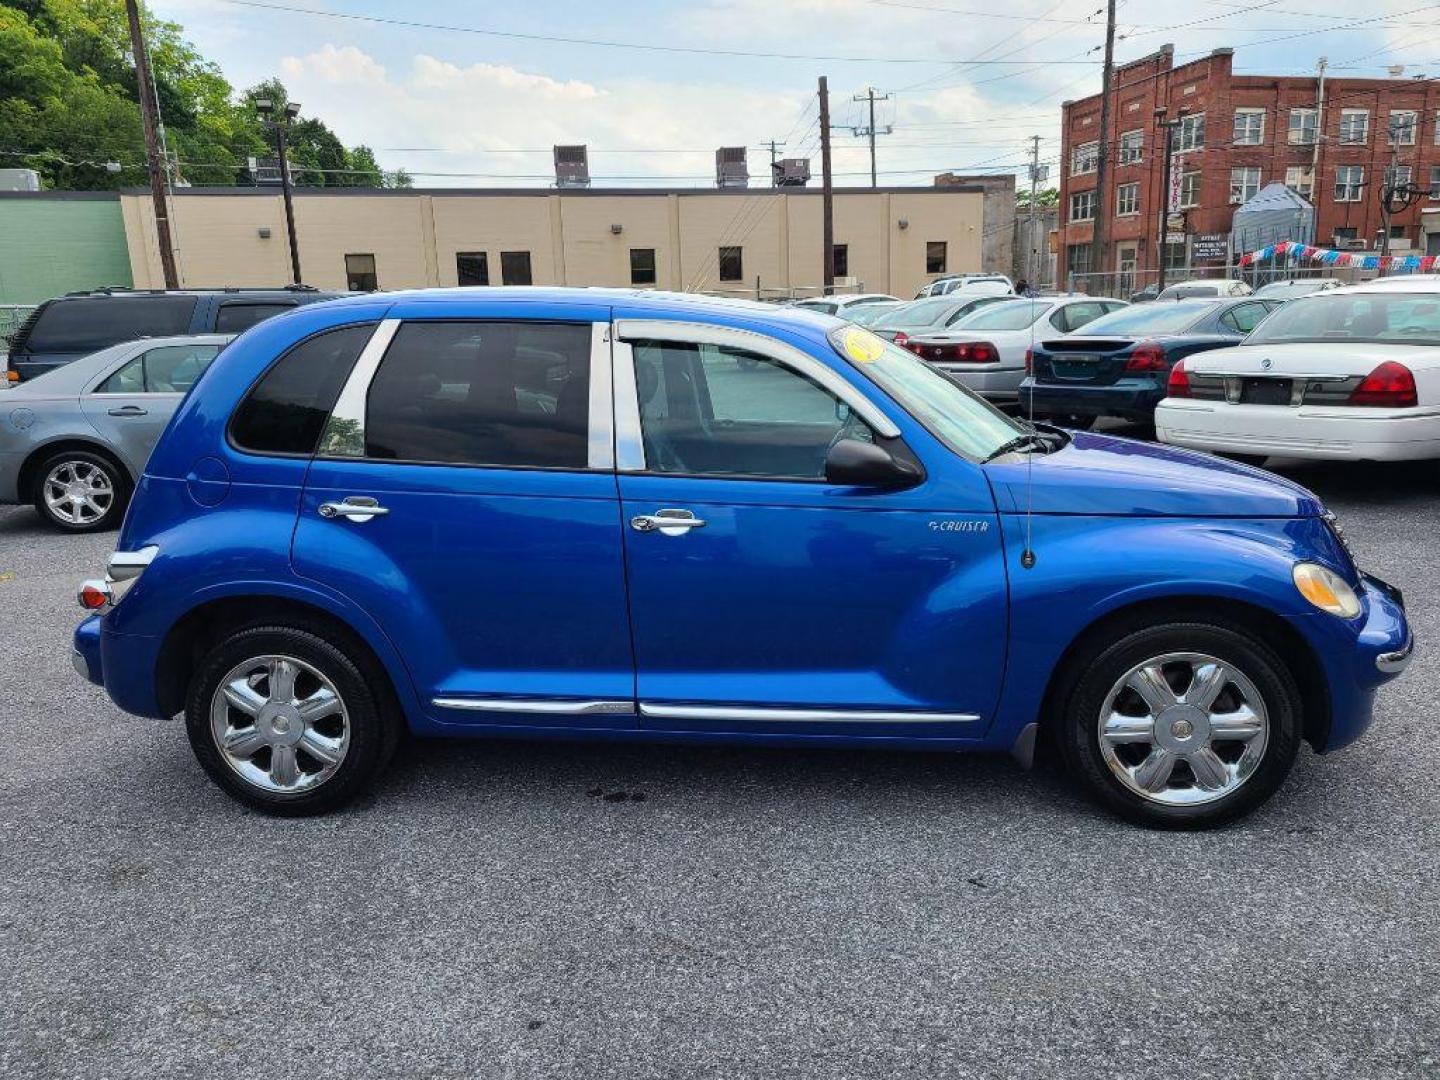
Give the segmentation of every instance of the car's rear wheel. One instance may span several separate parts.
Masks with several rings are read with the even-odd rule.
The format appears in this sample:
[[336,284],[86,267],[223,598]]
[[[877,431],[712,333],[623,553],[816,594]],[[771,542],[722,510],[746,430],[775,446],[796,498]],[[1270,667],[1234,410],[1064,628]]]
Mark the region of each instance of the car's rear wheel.
[[117,528],[121,523],[130,493],[129,480],[113,461],[97,453],[81,450],[68,450],[56,454],[45,460],[36,471],[37,480],[34,492],[34,504],[37,510],[51,525],[69,532],[91,532]]
[[1059,720],[1060,747],[1070,770],[1099,801],[1127,819],[1156,828],[1205,828],[1224,824],[1254,809],[1272,795],[1291,769],[1302,735],[1301,694],[1285,665],[1261,640],[1238,628],[1203,622],[1135,627],[1079,659]]
[[365,787],[387,761],[397,739],[398,726],[378,700],[362,670],[367,661],[314,634],[294,627],[270,626],[239,630],[217,643],[202,660],[191,683],[186,710],[187,730],[194,754],[213,780],[236,799],[264,813],[293,816],[323,813],[343,805]]

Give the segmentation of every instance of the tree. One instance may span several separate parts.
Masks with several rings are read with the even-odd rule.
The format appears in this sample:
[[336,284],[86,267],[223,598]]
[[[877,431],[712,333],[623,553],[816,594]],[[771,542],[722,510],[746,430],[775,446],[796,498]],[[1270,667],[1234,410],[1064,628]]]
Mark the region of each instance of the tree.
[[[1059,197],[1058,188],[1045,188],[1037,190],[1036,205],[1037,209],[1048,209],[1058,207]],[[1030,190],[1020,188],[1017,192],[1017,208],[1028,209],[1030,205]]]

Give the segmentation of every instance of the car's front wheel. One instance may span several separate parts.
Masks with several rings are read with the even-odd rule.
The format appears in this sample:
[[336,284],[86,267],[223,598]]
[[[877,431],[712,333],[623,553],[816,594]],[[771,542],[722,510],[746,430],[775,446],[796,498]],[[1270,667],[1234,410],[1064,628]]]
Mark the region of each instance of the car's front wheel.
[[237,631],[216,644],[202,660],[191,683],[186,709],[187,731],[196,758],[215,782],[238,800],[265,813],[289,816],[319,814],[337,808],[361,791],[389,759],[399,728],[371,689],[379,673],[361,674],[365,660],[308,631],[294,627],[266,626]]
[[1206,828],[1224,824],[1256,808],[1273,794],[1290,770],[1301,740],[1302,713],[1299,690],[1284,663],[1259,639],[1239,628],[1205,622],[1134,627],[1084,657],[1058,718],[1061,751],[1072,773],[1105,805],[1131,821],[1155,827]]
[[52,525],[67,532],[90,532],[118,528],[123,517],[130,490],[129,479],[113,461],[97,453],[81,450],[69,450],[55,454],[42,463],[36,473],[38,479],[34,493],[34,504],[38,512]]

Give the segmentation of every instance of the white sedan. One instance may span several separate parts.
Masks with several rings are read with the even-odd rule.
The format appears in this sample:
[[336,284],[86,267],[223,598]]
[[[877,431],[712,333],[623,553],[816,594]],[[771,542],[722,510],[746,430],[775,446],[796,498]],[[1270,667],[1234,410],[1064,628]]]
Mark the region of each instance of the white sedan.
[[1164,443],[1245,456],[1387,461],[1440,457],[1440,282],[1391,279],[1297,298],[1278,308],[1239,345],[1189,357],[1172,367],[1167,395],[1155,412],[1157,436]]

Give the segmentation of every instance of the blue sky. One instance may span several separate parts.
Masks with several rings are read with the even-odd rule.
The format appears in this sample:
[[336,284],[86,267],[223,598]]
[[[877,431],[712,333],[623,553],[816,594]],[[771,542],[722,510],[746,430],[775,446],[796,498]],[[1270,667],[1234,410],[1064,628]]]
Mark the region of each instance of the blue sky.
[[[717,145],[749,145],[752,176],[765,172],[768,154],[757,147],[770,138],[787,140],[786,155],[819,157],[814,80],[829,75],[833,124],[863,124],[863,107],[850,99],[870,85],[893,96],[878,106],[878,123],[896,129],[880,139],[881,184],[927,184],[936,171],[1017,171],[1028,157],[1028,135],[1042,135],[1042,161],[1058,153],[1059,102],[1099,89],[1104,0],[726,0],[470,4],[455,0],[256,0],[328,15],[246,6],[226,0],[150,0],[157,13],[176,22],[239,88],[278,74],[309,113],[320,116],[347,142],[374,146],[383,166],[408,168],[422,186],[544,186],[551,170],[548,147],[557,142],[587,142],[597,184],[707,184]],[[1124,63],[1171,41],[1182,59],[1223,46],[1236,47],[1235,69],[1287,75],[1311,72],[1320,55],[1328,55],[1336,74],[1383,76],[1388,64],[1405,63],[1405,75],[1440,75],[1440,5],[1416,0],[1369,0],[1345,6],[1331,0],[1191,0],[1183,5],[1121,0],[1117,60]],[[736,52],[835,57],[821,60],[671,52],[529,40],[462,32],[459,28]],[[868,183],[865,141],[841,130],[833,133],[839,184]],[[334,17],[336,13],[433,24],[413,27]]]

